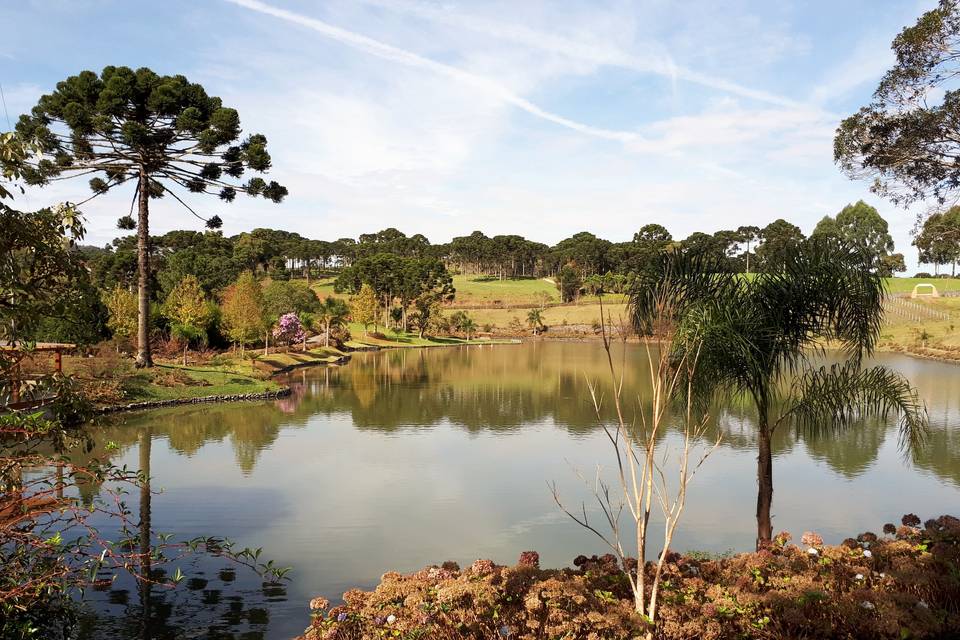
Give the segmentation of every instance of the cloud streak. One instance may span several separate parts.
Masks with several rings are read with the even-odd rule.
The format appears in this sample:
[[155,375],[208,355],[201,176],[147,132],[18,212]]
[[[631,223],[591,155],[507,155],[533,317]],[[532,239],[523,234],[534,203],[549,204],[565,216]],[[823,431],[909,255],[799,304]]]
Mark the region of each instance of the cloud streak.
[[605,44],[593,44],[531,29],[524,26],[503,23],[404,0],[363,0],[368,4],[432,21],[464,29],[538,50],[593,64],[623,68],[637,72],[662,76],[674,81],[678,79],[728,93],[734,95],[780,106],[795,108],[801,106],[800,102],[766,91],[749,87],[678,65],[669,55],[658,54],[652,51],[644,55],[635,55]]
[[495,80],[469,72],[454,66],[438,62],[412,52],[330,24],[321,20],[272,6],[259,0],[225,0],[230,3],[310,29],[328,38],[355,49],[386,60],[412,67],[426,70],[458,81],[504,103],[509,104],[535,117],[589,136],[626,143],[634,143],[642,140],[637,132],[600,128],[573,120],[547,110],[520,96]]

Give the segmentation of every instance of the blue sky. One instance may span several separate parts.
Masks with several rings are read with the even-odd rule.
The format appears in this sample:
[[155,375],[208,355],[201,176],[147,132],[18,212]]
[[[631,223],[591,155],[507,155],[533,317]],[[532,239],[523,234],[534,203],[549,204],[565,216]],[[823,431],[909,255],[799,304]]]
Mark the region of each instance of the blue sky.
[[[897,32],[935,4],[935,0],[750,1],[664,0],[553,2],[538,0],[479,2],[448,0],[189,0],[146,3],[117,0],[18,0],[0,4],[0,22],[8,27],[0,44],[0,77],[11,121],[66,76],[107,65],[148,66],[161,73],[182,73],[239,110],[245,131],[265,133],[275,162],[271,177],[290,187],[290,196],[281,206],[241,197],[230,206],[205,198],[191,202],[205,213],[222,215],[228,235],[261,226],[294,230],[308,237],[334,239],[392,226],[442,242],[479,228],[488,234],[517,233],[550,244],[584,229],[618,242],[649,221],[665,225],[676,237],[786,218],[809,232],[820,218],[861,197],[879,208],[912,269],[917,255],[909,243],[916,212],[894,208],[839,173],[832,161],[832,134],[839,120],[864,104],[892,59],[889,44]],[[90,241],[101,244],[118,235],[114,221],[126,212],[131,194],[117,193],[86,204]],[[170,200],[152,205],[152,232],[196,227],[196,220]],[[30,205],[85,198],[86,184],[81,179],[27,194]]]

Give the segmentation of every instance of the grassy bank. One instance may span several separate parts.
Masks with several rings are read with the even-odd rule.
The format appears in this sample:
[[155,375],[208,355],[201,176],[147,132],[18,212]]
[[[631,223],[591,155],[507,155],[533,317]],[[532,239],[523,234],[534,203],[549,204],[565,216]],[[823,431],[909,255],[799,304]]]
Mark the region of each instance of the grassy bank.
[[354,349],[367,349],[371,347],[382,348],[420,348],[467,345],[498,344],[509,344],[515,341],[508,339],[498,339],[485,336],[481,337],[475,337],[470,340],[464,338],[448,336],[428,336],[420,337],[416,332],[398,332],[391,330],[384,330],[381,325],[376,332],[372,326],[365,330],[362,324],[350,323],[349,328],[352,338],[344,346]]
[[[881,536],[867,531],[836,546],[825,546],[816,534],[804,533],[801,546],[789,545],[789,533],[778,534],[773,545],[763,551],[716,558],[670,553],[667,560],[653,637],[659,640],[759,638],[807,638],[890,639],[955,637],[960,630],[960,581],[956,578],[960,554],[960,520],[945,515],[920,527],[918,517],[905,515],[902,526],[885,525]],[[323,597],[313,600],[314,620],[300,640],[400,638],[499,640],[506,638],[597,638],[625,640],[641,637],[650,627],[634,610],[628,582],[613,556],[575,559],[576,569],[542,570],[534,552],[525,552],[516,566],[506,568],[481,559],[462,571],[454,562],[432,567],[410,575],[387,572],[373,592],[352,590],[342,595],[344,604],[331,608]]]
[[[131,358],[118,355],[107,350],[103,350],[93,357],[65,356],[63,361],[64,373],[70,375],[80,383],[85,393],[96,406],[103,407],[137,402],[188,399],[219,395],[250,394],[277,391],[283,386],[269,379],[269,374],[253,360],[233,359],[219,356],[209,361],[184,365],[177,361],[157,358],[155,366],[148,369],[135,369]],[[35,367],[41,371],[50,366]]]
[[332,347],[312,347],[305,351],[299,351],[295,350],[257,355],[252,364],[257,370],[271,375],[287,369],[308,366],[337,363],[347,357],[347,353]]
[[[419,348],[444,346],[512,343],[514,340],[482,338],[468,341],[460,338],[419,337],[413,333],[365,335],[362,326],[353,324],[350,328],[354,337],[342,350],[332,347],[312,346],[305,351],[294,348],[262,354],[262,350],[248,349],[243,359],[231,352],[212,355],[191,353],[186,367],[178,359],[169,359],[154,355],[155,366],[148,369],[135,369],[132,358],[102,347],[92,356],[65,355],[63,359],[63,372],[78,381],[88,398],[99,408],[147,402],[193,399],[210,396],[248,395],[279,391],[283,386],[271,377],[283,372],[302,367],[334,364],[348,358],[351,350],[375,348]],[[24,373],[52,373],[52,360],[47,357],[24,363]]]
[[948,360],[960,360],[960,297],[945,298],[907,299],[889,300],[885,306],[884,323],[881,332],[880,349],[890,351],[896,351]]

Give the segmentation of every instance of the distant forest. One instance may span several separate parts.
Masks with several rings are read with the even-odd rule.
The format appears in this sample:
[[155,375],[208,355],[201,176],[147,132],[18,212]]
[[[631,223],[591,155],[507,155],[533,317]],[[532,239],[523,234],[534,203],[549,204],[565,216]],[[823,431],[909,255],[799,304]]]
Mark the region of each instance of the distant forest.
[[[779,218],[764,227],[744,226],[711,234],[696,232],[679,241],[661,224],[644,224],[628,242],[611,242],[588,232],[577,233],[552,246],[515,235],[488,236],[480,231],[452,239],[449,243],[433,244],[422,234],[409,236],[393,227],[354,238],[331,240],[311,239],[294,232],[262,228],[228,237],[217,231],[178,230],[151,237],[153,290],[160,299],[188,274],[196,277],[208,295],[224,289],[244,270],[278,279],[327,277],[380,254],[409,258],[438,259],[452,273],[500,278],[555,277],[565,269],[576,271],[581,281],[597,275],[628,275],[638,271],[659,252],[663,250],[709,252],[732,271],[745,273],[777,269],[786,251],[806,237],[798,226]],[[846,207],[834,217],[826,216],[811,235],[835,235],[863,245],[875,256],[877,269],[887,276],[905,270],[903,255],[896,252],[886,224],[874,208],[861,202]],[[95,286],[106,291],[118,285],[133,288],[136,283],[136,235],[116,238],[107,248],[81,247]]]

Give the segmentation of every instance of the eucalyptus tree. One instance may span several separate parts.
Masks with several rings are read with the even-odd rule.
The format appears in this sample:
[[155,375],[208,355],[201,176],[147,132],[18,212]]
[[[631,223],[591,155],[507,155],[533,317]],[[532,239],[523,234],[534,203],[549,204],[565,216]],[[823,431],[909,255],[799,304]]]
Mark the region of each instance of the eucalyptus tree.
[[893,255],[894,243],[887,222],[875,208],[861,200],[853,204],[847,204],[835,217],[825,216],[817,225],[811,235],[831,235],[862,248],[875,259],[875,268],[879,269],[884,276],[892,276],[887,258]]
[[954,275],[956,262],[960,256],[960,206],[955,206],[944,212],[938,212],[931,215],[926,219],[917,231],[913,243],[918,249],[920,262],[935,264],[935,272],[939,273],[939,265],[949,263],[954,264]]
[[[881,366],[865,367],[863,361],[875,347],[882,323],[884,283],[864,251],[833,238],[817,237],[784,250],[780,267],[746,280],[725,272],[714,258],[682,253],[663,254],[656,272],[640,274],[630,296],[630,312],[636,329],[645,334],[665,334],[647,320],[655,315],[650,291],[662,290],[667,279],[685,301],[675,319],[678,326],[670,348],[678,351],[690,336],[696,335],[700,343],[693,387],[704,400],[717,394],[740,395],[750,399],[758,412],[757,431],[758,462],[757,547],[772,540],[773,465],[771,439],[777,429],[792,428],[815,434],[837,432],[852,428],[862,416],[899,414],[900,445],[906,450],[920,443],[926,431],[926,410],[906,378]],[[844,357],[839,364],[821,365],[815,361],[829,341],[839,347]],[[705,282],[703,272],[714,274]]]
[[942,204],[957,201],[960,181],[960,92],[955,90],[957,75],[960,71],[960,4],[955,0],[941,0],[937,7],[923,14],[914,25],[906,28],[893,40],[892,48],[897,60],[882,78],[870,103],[842,121],[837,130],[834,142],[834,157],[841,170],[851,178],[869,180],[873,191],[897,204],[906,205],[916,202],[933,200]]
[[[43,154],[24,174],[28,183],[39,185],[74,177],[88,176],[92,194],[88,200],[128,183],[135,184],[129,214],[119,219],[120,228],[137,229],[139,306],[137,366],[152,366],[149,330],[150,275],[149,260],[149,200],[169,195],[212,229],[222,223],[218,215],[201,216],[175,191],[218,195],[222,202],[232,202],[239,191],[279,203],[287,194],[287,189],[273,180],[268,183],[258,176],[240,182],[247,169],[263,174],[272,167],[265,136],[256,133],[242,139],[238,111],[223,106],[221,98],[209,96],[201,85],[189,82],[183,75],[161,76],[147,68],[107,67],[99,75],[87,70],[58,83],[55,91],[42,96],[29,115],[22,115],[15,129],[23,138],[37,141]],[[136,204],[138,218],[134,221],[132,211]]]

